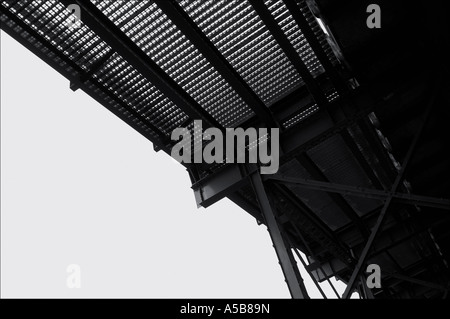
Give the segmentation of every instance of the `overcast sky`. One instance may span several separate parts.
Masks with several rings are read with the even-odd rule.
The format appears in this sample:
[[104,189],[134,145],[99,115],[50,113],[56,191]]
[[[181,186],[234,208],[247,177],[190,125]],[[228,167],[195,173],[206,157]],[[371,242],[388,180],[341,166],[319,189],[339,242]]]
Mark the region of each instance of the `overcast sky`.
[[[188,175],[181,165],[162,152],[156,153],[149,141],[80,90],[74,93],[70,90],[68,81],[1,30],[1,297],[79,297],[218,298],[290,298],[289,293],[265,225],[257,226],[255,219],[226,198],[209,208],[197,208]],[[81,288],[67,288],[67,267],[72,264],[79,265],[81,270]],[[321,296],[303,270],[311,298]],[[343,285],[338,282],[339,292],[343,291]],[[329,296],[334,296],[323,284]]]

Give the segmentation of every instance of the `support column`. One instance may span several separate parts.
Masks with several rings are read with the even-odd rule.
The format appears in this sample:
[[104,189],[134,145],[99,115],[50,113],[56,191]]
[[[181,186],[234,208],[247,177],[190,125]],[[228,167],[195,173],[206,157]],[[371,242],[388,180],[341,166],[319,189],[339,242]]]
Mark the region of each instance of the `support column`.
[[304,283],[299,271],[291,250],[286,244],[281,230],[277,222],[274,212],[272,208],[262,180],[259,171],[257,171],[251,175],[251,182],[261,209],[264,218],[280,264],[291,295],[293,299],[309,299]]

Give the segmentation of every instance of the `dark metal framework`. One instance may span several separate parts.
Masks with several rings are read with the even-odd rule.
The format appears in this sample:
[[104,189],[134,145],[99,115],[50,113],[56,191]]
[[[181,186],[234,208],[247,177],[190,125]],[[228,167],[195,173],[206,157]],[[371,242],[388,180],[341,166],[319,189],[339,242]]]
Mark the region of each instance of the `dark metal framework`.
[[367,258],[369,253],[386,217],[387,212],[390,207],[393,197],[404,178],[405,172],[412,157],[413,156],[420,138],[429,118],[432,109],[435,105],[435,101],[437,93],[434,93],[424,115],[422,124],[417,132],[405,158],[401,168],[392,186],[389,194],[386,198],[383,207],[373,228],[370,236],[366,243],[353,272],[342,298],[349,298],[350,296],[356,280],[361,275],[362,266],[366,264]]
[[[260,176],[258,165],[252,167],[232,164],[186,165],[198,205],[206,207],[226,196],[267,226],[292,298],[309,298],[295,260],[295,255],[308,272],[322,296],[327,298],[319,283],[327,281],[336,296],[341,297],[329,279],[334,276],[349,284],[342,297],[347,299],[356,288],[362,298],[446,297],[448,292],[448,268],[436,237],[447,236],[439,225],[448,225],[449,194],[411,194],[406,172],[425,133],[431,135],[428,121],[435,121],[435,105],[442,101],[442,90],[433,90],[424,116],[419,112],[417,117],[421,126],[399,165],[393,153],[392,147],[379,128],[377,116],[387,109],[414,107],[400,101],[412,91],[423,91],[423,97],[430,95],[429,87],[441,87],[445,81],[442,75],[436,83],[426,84],[437,75],[428,69],[385,91],[371,81],[359,86],[347,66],[333,51],[339,45],[324,33],[317,21],[317,9],[311,0],[251,0],[231,3],[207,1],[194,5],[188,1],[142,1],[134,7],[120,8],[112,1],[59,0],[43,5],[31,0],[14,2],[2,0],[0,4],[1,28],[67,78],[73,90],[81,89],[150,140],[156,149],[170,154],[171,145],[170,134],[174,127],[182,126],[192,129],[193,120],[200,119],[209,127],[279,127],[281,132],[280,171],[275,175]],[[365,285],[364,268],[369,263],[380,263],[385,281],[381,289],[371,290]],[[64,24],[71,16],[66,7],[75,3],[81,7],[81,27],[75,30]],[[421,209],[429,213],[424,217],[420,215]],[[302,258],[300,251],[307,255],[307,261]],[[426,224],[418,227],[418,219]]]

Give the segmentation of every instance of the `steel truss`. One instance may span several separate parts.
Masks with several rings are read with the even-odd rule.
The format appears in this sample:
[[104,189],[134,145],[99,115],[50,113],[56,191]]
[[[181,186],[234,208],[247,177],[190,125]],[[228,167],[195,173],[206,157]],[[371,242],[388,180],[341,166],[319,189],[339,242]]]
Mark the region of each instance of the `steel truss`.
[[[447,211],[450,210],[450,200],[410,194],[400,193],[398,189],[405,176],[408,165],[417,150],[417,146],[426,127],[440,90],[438,85],[433,93],[424,113],[422,122],[414,137],[395,180],[389,191],[384,190],[372,189],[330,183],[322,180],[308,180],[279,175],[265,175],[261,177],[258,172],[254,172],[251,176],[252,185],[256,195],[267,226],[276,250],[291,293],[293,298],[309,298],[306,293],[300,294],[294,293],[292,287],[304,287],[303,280],[299,275],[294,276],[287,274],[287,269],[296,268],[296,261],[291,257],[281,256],[280,251],[285,251],[288,247],[292,248],[303,266],[308,272],[322,296],[326,298],[323,291],[289,237],[287,233],[283,231],[283,226],[278,223],[276,213],[270,205],[270,192],[268,195],[263,181],[270,181],[280,184],[292,184],[309,189],[322,191],[334,194],[351,195],[382,200],[384,204],[362,252],[359,257],[353,271],[342,298],[348,300],[356,288],[361,298],[370,299],[374,298],[372,291],[367,287],[365,276],[362,272],[388,213],[391,203],[396,202],[403,204],[429,207]],[[448,293],[448,288],[438,284],[406,276],[400,273],[383,272],[384,278],[394,278]],[[295,231],[302,241],[311,257],[316,258],[296,226]],[[338,297],[340,297],[327,277],[328,282]],[[303,157],[302,164],[307,162]],[[315,176],[321,178],[320,173]],[[320,271],[324,272],[320,265]],[[274,236],[275,231],[278,237]]]
[[[390,188],[381,190],[381,184],[357,148],[347,130],[352,125],[367,121],[367,115],[378,106],[366,98],[362,101],[357,99],[364,95],[364,89],[350,91],[343,77],[329,60],[310,26],[295,1],[285,0],[284,4],[313,50],[340,97],[339,102],[329,103],[316,77],[315,79],[263,1],[249,0],[251,5],[305,83],[306,90],[321,110],[310,122],[296,124],[286,130],[279,124],[300,110],[294,108],[282,116],[266,106],[187,14],[182,10],[176,1],[156,0],[156,4],[194,45],[255,113],[254,122],[267,127],[280,127],[283,131],[281,146],[284,152],[282,156],[285,162],[293,158],[306,168],[314,180],[301,179],[280,175],[269,175],[261,176],[257,168],[250,169],[230,166],[203,179],[193,178],[193,186],[199,205],[208,206],[226,195],[238,202],[254,215],[262,218],[267,227],[292,298],[310,298],[295,260],[295,255],[308,272],[322,296],[327,298],[318,281],[300,254],[298,245],[281,221],[281,217],[274,204],[274,195],[267,185],[272,183],[295,205],[306,211],[294,196],[283,188],[284,184],[291,184],[307,189],[322,191],[330,194],[333,201],[352,221],[366,241],[363,250],[354,262],[348,257],[345,266],[351,268],[352,273],[342,298],[349,298],[356,288],[362,298],[374,298],[373,293],[365,284],[365,278],[362,271],[373,249],[374,244],[383,226],[392,203],[429,207],[442,210],[450,210],[450,199],[435,198],[399,192],[399,187],[404,179],[408,164],[416,151],[417,145],[426,126],[439,91],[434,92],[424,115],[422,124],[411,144],[402,166]],[[111,95],[106,88],[92,78],[92,74],[115,52],[119,54],[179,107],[191,119],[203,119],[210,126],[224,128],[171,78],[147,55],[91,2],[78,0],[59,0],[65,5],[77,3],[82,11],[83,23],[98,34],[111,48],[111,52],[87,71],[60,53],[40,34],[28,26],[1,4],[1,13],[44,45],[53,54],[59,57],[75,71],[76,75],[68,77],[74,90],[81,88],[153,142],[155,146],[168,152],[171,141],[140,114],[118,99],[111,97],[138,120],[140,125],[99,99],[95,92],[86,82],[92,83],[107,96]],[[330,182],[304,151],[327,138],[339,133],[354,156],[376,188],[364,188]],[[384,202],[374,227],[369,231],[342,196],[349,195],[380,200]],[[21,38],[11,26],[2,23],[3,29],[61,73],[66,73],[54,61]],[[399,273],[384,273],[385,276],[448,292],[448,288],[434,283],[409,277]],[[293,230],[308,256],[317,261],[319,258],[300,229],[292,223]],[[255,206],[236,191],[249,182],[260,207]],[[323,266],[319,263],[318,268],[338,298],[341,297],[327,276]],[[332,238],[325,228],[320,230],[325,242],[332,242]],[[335,248],[343,250],[339,243],[333,242]],[[363,125],[362,130],[367,132],[368,128]],[[361,109],[354,105],[365,105]]]

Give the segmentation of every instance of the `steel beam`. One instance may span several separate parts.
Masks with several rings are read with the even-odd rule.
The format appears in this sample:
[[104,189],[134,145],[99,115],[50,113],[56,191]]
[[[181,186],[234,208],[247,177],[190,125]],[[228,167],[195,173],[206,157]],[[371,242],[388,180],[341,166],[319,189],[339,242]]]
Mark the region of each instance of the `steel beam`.
[[[371,96],[368,88],[361,87],[356,90],[352,91],[349,96],[344,97],[344,99],[330,103],[326,106],[325,110],[321,110],[306,120],[298,123],[290,127],[284,133],[281,142],[285,151],[284,155],[285,159],[291,154],[290,160],[294,158],[294,153],[300,153],[320,143],[326,139],[339,133],[351,126],[367,118],[368,114],[374,110],[379,106],[389,104],[389,99],[392,98],[376,101],[366,97]],[[328,127],[315,137],[311,137],[305,144],[301,143],[306,137],[301,133],[307,126],[311,130],[322,128],[324,126]],[[346,116],[341,109],[341,105],[350,101],[352,105],[352,115]],[[395,96],[398,92],[394,92],[391,96]],[[295,147],[291,147],[290,144],[298,145]],[[314,123],[313,121],[318,119],[318,122]]]
[[264,3],[264,1],[258,0],[249,0],[249,2],[260,18],[272,35],[303,80],[306,86],[316,102],[321,107],[325,107],[328,103],[327,99],[315,80],[293,46]]
[[276,219],[275,213],[272,208],[262,180],[259,172],[251,174],[251,182],[260,206],[260,209],[264,217],[271,238],[289,289],[292,298],[297,299],[309,299],[303,280],[298,270],[298,268],[292,255],[292,251],[287,247],[281,230]]
[[311,28],[307,20],[301,11],[296,1],[288,0],[283,0],[284,3],[289,12],[294,19],[313,51],[316,55],[319,61],[330,78],[337,91],[341,96],[347,93],[348,88],[343,79],[339,74],[329,59],[322,47],[314,32]]
[[104,56],[94,63],[86,73],[78,77],[77,80],[70,83],[70,88],[74,91],[75,91],[80,88],[80,83],[84,83],[90,79],[91,79],[94,74],[95,73],[114,55],[114,51],[113,50],[109,50]]
[[201,119],[206,122],[204,126],[211,126],[221,128],[223,127],[186,92],[169,76],[132,40],[93,4],[89,1],[73,0],[60,0],[63,4],[67,6],[75,2],[80,6],[82,22],[92,30],[115,51],[119,54],[132,66],[137,70],[161,92],[176,104],[187,115],[193,119]]
[[449,291],[449,289],[441,285],[435,283],[417,279],[397,273],[393,273],[385,272],[382,271],[383,274],[389,277],[395,278],[400,280],[409,282],[434,289],[444,291]]
[[405,204],[436,208],[446,210],[450,210],[450,200],[425,196],[411,194],[399,193],[390,194],[390,192],[381,190],[345,185],[321,181],[296,178],[294,178],[287,176],[275,174],[276,175],[268,175],[264,178],[266,179],[288,184],[293,184],[297,186],[309,189],[328,192],[329,193],[338,193],[344,195],[349,195],[367,198],[382,200],[384,201],[390,195],[392,195],[394,202]]
[[[360,88],[351,92],[352,95],[345,98],[356,100],[358,105],[363,105],[362,109],[355,109],[355,114],[351,117],[335,123],[331,118],[335,112],[339,114],[338,104],[335,102],[328,104],[328,112],[320,111],[310,117],[310,118],[291,127],[283,133],[280,139],[280,146],[284,152],[280,157],[280,166],[292,159],[298,154],[341,132],[358,121],[364,118],[378,106],[385,103],[385,101],[376,102],[366,98],[367,92],[365,88]],[[197,196],[197,204],[206,207],[226,196],[225,193],[220,193],[220,189],[227,189],[240,181],[240,178],[235,179],[231,178],[225,178],[228,172],[235,176],[239,176],[236,173],[237,167],[233,164],[228,164],[217,171],[193,183],[192,188],[196,191],[200,192],[202,188],[209,185],[219,173],[227,184],[220,187],[212,186],[204,197]]]
[[[283,134],[280,140],[280,146],[284,153],[280,157],[280,166],[294,158],[296,154],[300,153],[305,150],[336,134],[348,126],[353,124],[354,119],[344,120],[334,125],[326,112],[319,112],[314,118],[307,122],[290,129]],[[210,187],[203,197],[197,197],[197,204],[206,207],[211,205],[227,195],[221,191],[230,188],[246,176],[241,177],[236,164],[227,164],[214,173],[203,178],[192,185],[193,191],[201,191],[201,189],[211,184],[218,185]],[[227,184],[212,182],[219,173],[222,177],[221,178]],[[355,115],[356,119],[366,116],[369,110],[364,110]],[[232,176],[226,176],[229,172]],[[370,109],[375,106],[369,106]]]
[[223,56],[210,40],[176,1],[159,0],[154,1],[158,6],[178,28],[195,46],[219,73],[239,95],[242,99],[255,113],[267,127],[279,127],[279,124],[275,121],[271,112],[245,81]]
[[410,160],[413,156],[416,150],[416,147],[426,126],[440,89],[440,82],[437,87],[433,92],[430,100],[426,108],[422,123],[420,127],[415,135],[413,140],[403,161],[402,166],[395,179],[390,191],[390,194],[387,198],[369,238],[360,256],[357,264],[354,269],[342,298],[346,299],[350,297],[356,280],[361,273],[363,266],[366,262],[369,253],[372,247],[376,237],[382,226],[387,212],[393,197],[393,195],[396,191],[404,177],[407,168]]

